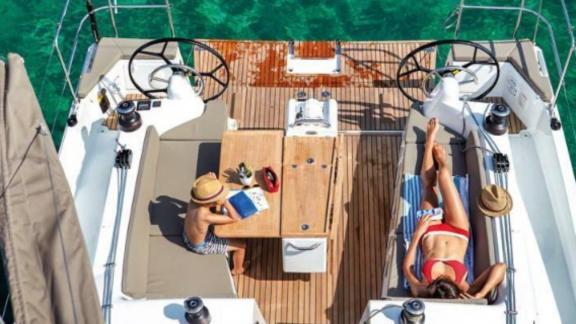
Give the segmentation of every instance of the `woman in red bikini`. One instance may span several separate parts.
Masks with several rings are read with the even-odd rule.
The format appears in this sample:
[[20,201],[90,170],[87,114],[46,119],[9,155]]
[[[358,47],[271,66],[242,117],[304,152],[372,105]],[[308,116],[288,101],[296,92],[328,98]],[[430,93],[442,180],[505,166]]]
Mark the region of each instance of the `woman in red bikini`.
[[[403,263],[403,271],[410,285],[411,291],[415,297],[456,298],[485,298],[499,284],[503,281],[506,269],[505,264],[501,263],[494,264],[479,275],[470,286],[466,280],[468,273],[463,263],[469,239],[469,221],[458,192],[453,182],[451,173],[446,163],[446,153],[443,147],[434,141],[439,127],[437,119],[431,118],[427,126],[427,136],[421,172],[420,176],[422,181],[423,188],[421,208],[425,215],[420,218],[411,241],[410,245]],[[418,280],[412,270],[416,257],[417,248],[420,243],[424,259],[422,269],[422,280]],[[442,212],[443,220],[433,220],[434,209],[438,207],[438,198],[434,189],[437,180],[444,203]],[[438,168],[436,172],[434,161]]]

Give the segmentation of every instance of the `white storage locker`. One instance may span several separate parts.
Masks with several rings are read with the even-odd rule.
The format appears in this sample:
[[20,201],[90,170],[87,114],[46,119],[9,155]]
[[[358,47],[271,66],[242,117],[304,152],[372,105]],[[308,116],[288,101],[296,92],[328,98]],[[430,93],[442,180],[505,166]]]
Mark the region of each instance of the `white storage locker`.
[[285,238],[282,240],[283,258],[283,268],[284,272],[308,273],[317,272],[326,272],[327,264],[327,238]]

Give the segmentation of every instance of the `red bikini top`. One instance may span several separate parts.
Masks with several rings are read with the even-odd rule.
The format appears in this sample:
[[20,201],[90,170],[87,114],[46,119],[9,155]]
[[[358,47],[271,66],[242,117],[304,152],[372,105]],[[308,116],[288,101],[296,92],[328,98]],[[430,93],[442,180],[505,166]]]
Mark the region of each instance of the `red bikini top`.
[[436,262],[441,262],[449,266],[454,270],[456,278],[455,282],[460,284],[467,273],[467,267],[462,263],[456,260],[449,260],[427,259],[423,264],[422,269],[422,273],[425,279],[428,283],[432,283],[433,279],[432,278],[432,268]]

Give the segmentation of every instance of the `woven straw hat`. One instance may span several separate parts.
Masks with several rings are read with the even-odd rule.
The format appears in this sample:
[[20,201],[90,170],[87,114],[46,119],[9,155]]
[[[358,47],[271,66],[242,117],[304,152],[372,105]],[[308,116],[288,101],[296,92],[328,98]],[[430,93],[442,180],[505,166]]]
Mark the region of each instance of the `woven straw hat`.
[[208,174],[200,177],[195,180],[192,187],[191,192],[191,200],[199,204],[207,204],[216,202],[223,199],[227,197],[229,190],[224,184],[214,177]]
[[495,217],[502,216],[509,213],[513,206],[512,199],[510,195],[506,190],[499,186],[495,185],[488,185],[483,188],[479,196],[477,204],[479,208],[486,216]]

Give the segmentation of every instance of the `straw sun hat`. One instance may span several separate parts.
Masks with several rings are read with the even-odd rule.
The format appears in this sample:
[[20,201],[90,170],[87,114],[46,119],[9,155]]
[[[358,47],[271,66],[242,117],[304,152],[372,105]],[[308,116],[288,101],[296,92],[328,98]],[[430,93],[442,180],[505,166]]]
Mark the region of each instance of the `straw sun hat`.
[[207,204],[216,202],[223,199],[227,197],[229,190],[224,184],[214,177],[208,174],[202,176],[195,180],[192,186],[191,193],[191,200],[199,204]]
[[513,204],[512,199],[510,195],[506,190],[499,186],[495,185],[488,185],[483,188],[479,196],[477,203],[479,208],[486,216],[495,217],[502,216],[509,213],[512,208]]

